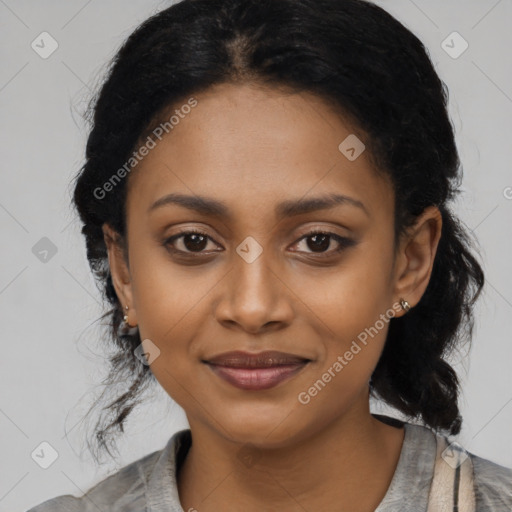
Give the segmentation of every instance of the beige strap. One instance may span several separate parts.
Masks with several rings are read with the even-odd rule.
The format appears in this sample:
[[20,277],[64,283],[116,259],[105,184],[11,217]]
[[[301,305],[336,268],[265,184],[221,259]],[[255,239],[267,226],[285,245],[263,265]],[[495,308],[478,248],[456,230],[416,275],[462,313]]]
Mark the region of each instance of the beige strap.
[[[458,443],[451,443],[449,446],[447,440],[443,436],[437,435],[437,452],[433,478],[429,496],[428,512],[475,512],[475,501],[473,479],[473,468],[470,456],[465,451]],[[459,479],[457,490],[457,474]]]

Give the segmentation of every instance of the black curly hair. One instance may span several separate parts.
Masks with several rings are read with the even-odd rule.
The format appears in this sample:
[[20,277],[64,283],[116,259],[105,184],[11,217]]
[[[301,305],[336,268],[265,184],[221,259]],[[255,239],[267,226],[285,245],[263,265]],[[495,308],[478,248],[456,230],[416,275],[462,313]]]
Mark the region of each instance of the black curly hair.
[[102,225],[106,222],[116,230],[127,257],[125,234],[125,203],[129,176],[117,183],[104,199],[97,191],[128,161],[139,144],[180,102],[219,83],[249,83],[318,95],[349,119],[364,141],[374,169],[390,178],[395,194],[395,244],[427,206],[436,205],[442,214],[442,233],[428,286],[419,303],[407,315],[391,319],[383,352],[370,381],[370,394],[431,428],[457,435],[463,422],[458,409],[459,383],[456,373],[446,359],[463,341],[470,342],[473,331],[473,308],[484,284],[483,270],[473,255],[469,232],[446,205],[458,194],[462,173],[452,125],[447,112],[448,90],[436,73],[426,47],[406,27],[380,7],[365,0],[183,0],[148,18],[128,37],[112,61],[106,77],[86,114],[92,125],[87,143],[85,162],[76,177],[73,201],[83,224],[89,264],[104,297],[111,307],[99,320],[107,319],[108,336],[115,350],[109,359],[110,373],[104,384],[108,396],[114,383],[122,381],[125,392],[103,407],[94,431],[99,448],[108,448],[133,408],[140,402],[140,391],[155,379],[149,367],[141,363],[133,351],[142,342],[137,332],[129,334],[119,332],[123,312],[112,283]]

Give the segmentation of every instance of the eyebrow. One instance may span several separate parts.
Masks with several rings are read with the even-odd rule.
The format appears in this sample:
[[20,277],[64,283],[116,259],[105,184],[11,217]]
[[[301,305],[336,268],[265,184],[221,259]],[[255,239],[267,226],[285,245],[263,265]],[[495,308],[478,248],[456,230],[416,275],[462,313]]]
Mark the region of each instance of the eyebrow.
[[[329,194],[321,196],[305,199],[301,199],[287,200],[280,203],[275,207],[275,214],[277,218],[291,217],[316,211],[333,208],[340,205],[348,205],[356,207],[364,211],[368,217],[369,212],[361,201],[346,195],[338,194]],[[158,199],[148,208],[148,213],[167,205],[175,204],[208,216],[231,218],[231,214],[228,206],[224,203],[215,199],[202,196],[194,195],[194,196],[176,193],[172,193]]]

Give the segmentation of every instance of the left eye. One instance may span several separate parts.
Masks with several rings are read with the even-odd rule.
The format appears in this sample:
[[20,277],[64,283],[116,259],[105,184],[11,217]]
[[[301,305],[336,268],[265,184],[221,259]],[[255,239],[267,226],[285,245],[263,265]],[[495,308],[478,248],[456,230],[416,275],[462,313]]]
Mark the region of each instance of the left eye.
[[[334,233],[319,231],[313,231],[303,236],[298,243],[306,241],[306,245],[313,253],[322,254],[329,254],[341,252],[342,250],[355,244],[353,240],[338,235]],[[331,245],[332,240],[336,241],[339,246],[335,249],[327,251],[327,250]],[[312,241],[307,242],[308,238]]]

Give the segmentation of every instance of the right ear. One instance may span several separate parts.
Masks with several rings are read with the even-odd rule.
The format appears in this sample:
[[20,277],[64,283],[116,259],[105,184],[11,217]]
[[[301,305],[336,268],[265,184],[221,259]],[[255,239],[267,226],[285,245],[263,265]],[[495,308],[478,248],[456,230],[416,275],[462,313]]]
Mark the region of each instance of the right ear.
[[128,306],[130,311],[134,308],[131,281],[128,263],[125,259],[120,241],[120,235],[106,223],[102,227],[105,243],[107,248],[110,270],[114,287],[124,313],[126,313],[125,306]]

